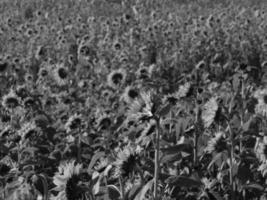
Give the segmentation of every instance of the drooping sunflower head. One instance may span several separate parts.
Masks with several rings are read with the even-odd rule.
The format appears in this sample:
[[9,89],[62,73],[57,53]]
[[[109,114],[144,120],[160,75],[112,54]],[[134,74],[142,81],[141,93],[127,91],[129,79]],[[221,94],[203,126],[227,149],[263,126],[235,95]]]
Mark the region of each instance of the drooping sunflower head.
[[227,144],[226,140],[224,136],[225,134],[223,132],[219,132],[215,134],[215,137],[211,138],[208,142],[208,144],[206,148],[206,152],[211,153],[219,153],[225,151],[223,150],[227,150]]
[[4,108],[9,109],[13,109],[19,106],[20,104],[20,100],[19,98],[13,90],[11,90],[8,94],[3,96],[2,105]]
[[267,117],[267,88],[263,88],[265,89],[259,89],[254,93],[254,97],[256,98],[258,102],[255,108],[255,112],[258,114],[263,115],[261,116]]
[[125,82],[126,78],[126,71],[123,69],[117,69],[119,70],[115,70],[111,72],[108,76],[107,81],[109,86],[115,89],[119,87]]
[[118,152],[117,157],[117,158],[114,164],[115,166],[115,168],[113,176],[114,178],[123,177],[121,178],[126,178],[132,175],[135,171],[140,165],[140,152],[138,148],[128,145]]

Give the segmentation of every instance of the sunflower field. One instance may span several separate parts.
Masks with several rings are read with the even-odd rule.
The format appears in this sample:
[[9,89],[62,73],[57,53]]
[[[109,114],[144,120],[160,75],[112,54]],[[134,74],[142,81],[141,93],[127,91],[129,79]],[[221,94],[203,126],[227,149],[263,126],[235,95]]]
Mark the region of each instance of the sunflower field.
[[0,200],[267,200],[267,0],[56,0],[0,0],[0,187]]

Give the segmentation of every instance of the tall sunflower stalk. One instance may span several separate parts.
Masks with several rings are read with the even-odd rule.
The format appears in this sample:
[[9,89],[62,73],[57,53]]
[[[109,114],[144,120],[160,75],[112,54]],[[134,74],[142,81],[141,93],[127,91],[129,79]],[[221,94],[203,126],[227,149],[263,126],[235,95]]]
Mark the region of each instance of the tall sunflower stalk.
[[161,133],[160,120],[158,117],[156,120],[156,136],[155,149],[154,164],[155,162],[154,177],[154,193],[153,195],[155,200],[158,200],[158,194],[157,189],[159,176],[160,166],[159,156],[160,146],[160,139]]
[[[233,168],[234,152],[234,134],[231,126],[230,123],[229,119],[225,120],[227,121],[227,126],[228,126],[227,128],[230,134],[230,158],[229,175],[229,179],[231,190],[231,199],[235,199],[235,190],[233,174]],[[231,104],[229,109],[229,113],[232,113],[232,104]],[[233,98],[235,98],[234,96]]]

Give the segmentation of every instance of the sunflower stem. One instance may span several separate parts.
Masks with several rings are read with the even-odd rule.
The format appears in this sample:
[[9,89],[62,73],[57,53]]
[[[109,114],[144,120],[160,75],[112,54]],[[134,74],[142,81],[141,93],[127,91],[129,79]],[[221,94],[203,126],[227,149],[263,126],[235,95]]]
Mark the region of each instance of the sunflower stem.
[[200,116],[200,108],[197,104],[197,108],[195,122],[195,128],[196,130],[194,132],[194,148],[193,153],[194,153],[193,157],[194,155],[193,162],[194,166],[197,166],[198,162],[197,155],[198,154],[197,147],[198,138],[199,132]]
[[153,197],[154,195],[154,200],[158,200],[158,193],[157,189],[159,176],[159,169],[160,165],[159,160],[160,141],[160,134],[161,136],[160,130],[161,132],[160,128],[160,124],[159,119],[156,119],[156,140],[155,153],[154,164],[155,162],[154,177],[154,192]]
[[123,183],[122,184],[122,179],[123,178],[119,177],[119,182],[121,194],[121,199],[124,200],[125,198],[123,197],[125,197]]
[[228,120],[227,123],[229,128],[230,138],[231,145],[230,143],[231,148],[230,151],[230,163],[229,174],[230,174],[229,178],[231,190],[231,199],[235,199],[235,190],[234,186],[233,173],[233,167],[234,151],[234,138],[232,129],[230,124]]
[[79,164],[81,161],[81,133],[80,131],[79,131],[78,135],[79,133],[78,138],[78,148],[77,155],[78,153],[77,158]]

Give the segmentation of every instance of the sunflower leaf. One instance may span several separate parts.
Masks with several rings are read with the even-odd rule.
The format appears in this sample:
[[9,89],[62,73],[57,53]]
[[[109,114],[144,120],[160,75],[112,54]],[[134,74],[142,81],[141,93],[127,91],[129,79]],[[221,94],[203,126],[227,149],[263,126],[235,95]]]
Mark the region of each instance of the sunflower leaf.
[[145,196],[149,189],[151,189],[153,185],[154,179],[151,179],[150,181],[146,183],[146,184],[135,197],[135,199],[133,200],[141,200],[145,199]]
[[92,158],[88,167],[88,172],[91,173],[93,168],[93,167],[98,159],[104,156],[106,154],[103,152],[97,152]]

